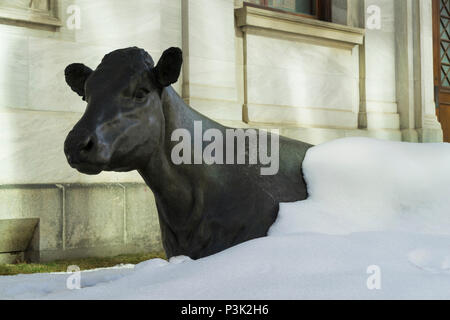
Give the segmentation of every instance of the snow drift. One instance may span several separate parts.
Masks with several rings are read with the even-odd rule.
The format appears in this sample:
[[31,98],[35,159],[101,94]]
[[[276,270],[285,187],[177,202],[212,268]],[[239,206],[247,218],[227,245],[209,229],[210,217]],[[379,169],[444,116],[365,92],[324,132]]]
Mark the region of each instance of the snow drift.
[[308,153],[303,165],[304,174],[308,188],[309,197],[306,201],[281,205],[278,220],[271,229],[270,235],[304,232],[314,232],[334,234],[347,234],[353,232],[382,231],[401,231],[450,235],[450,144],[420,144],[382,141],[363,138],[350,138],[338,140],[312,148]]
[[[67,274],[22,275],[13,277],[0,277],[0,298],[77,299],[331,299],[450,299],[450,153],[450,144],[413,144],[372,140],[363,138],[337,140],[310,149],[304,163],[304,173],[310,195],[307,201],[281,205],[279,217],[267,237],[247,242],[210,257],[194,261],[186,257],[177,257],[168,262],[156,259],[132,266],[81,273],[82,290],[68,290],[66,286]],[[381,272],[381,290],[369,290],[367,283],[371,266],[377,266]]]

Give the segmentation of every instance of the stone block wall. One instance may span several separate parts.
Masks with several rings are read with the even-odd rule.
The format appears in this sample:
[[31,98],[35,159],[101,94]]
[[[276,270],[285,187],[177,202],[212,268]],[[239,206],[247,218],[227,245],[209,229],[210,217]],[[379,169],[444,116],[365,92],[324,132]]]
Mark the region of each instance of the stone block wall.
[[30,185],[5,185],[0,187],[0,220],[35,218],[39,220],[30,244],[26,253],[27,257],[33,261],[48,261],[52,260],[93,256],[111,256],[129,253],[162,252],[161,238],[156,207],[152,193],[145,184],[130,183],[116,184],[86,184]]

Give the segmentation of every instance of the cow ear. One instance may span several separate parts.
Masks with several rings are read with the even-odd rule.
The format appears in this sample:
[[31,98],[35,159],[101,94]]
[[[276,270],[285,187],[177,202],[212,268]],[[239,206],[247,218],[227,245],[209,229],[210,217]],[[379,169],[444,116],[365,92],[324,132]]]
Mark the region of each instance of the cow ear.
[[155,69],[156,79],[161,86],[166,87],[174,83],[178,80],[181,70],[183,60],[182,55],[182,50],[178,48],[173,47],[164,51]]
[[65,79],[67,83],[71,88],[75,92],[85,100],[85,93],[84,86],[87,79],[93,71],[88,67],[83,64],[79,63],[74,63],[66,67],[65,72]]

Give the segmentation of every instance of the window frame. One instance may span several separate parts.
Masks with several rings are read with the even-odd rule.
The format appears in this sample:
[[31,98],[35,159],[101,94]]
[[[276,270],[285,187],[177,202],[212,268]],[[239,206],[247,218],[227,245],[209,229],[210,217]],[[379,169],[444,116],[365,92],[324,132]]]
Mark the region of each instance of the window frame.
[[4,4],[0,4],[0,24],[17,23],[21,23],[27,26],[31,27],[37,25],[53,28],[58,28],[62,26],[61,20],[58,17],[56,12],[57,4],[56,0],[40,0],[47,4],[47,10],[35,9],[32,7],[34,0],[30,0],[29,7],[20,7],[12,6]]
[[[257,4],[248,2],[244,0],[243,5],[246,6],[254,7],[272,11],[293,15],[314,19],[324,21],[331,22],[332,15],[331,10],[332,5],[331,0],[316,0],[315,16],[313,15],[302,13],[298,13],[284,10],[270,7],[268,5],[268,0],[261,0],[264,4]],[[311,0],[309,1],[315,1]]]

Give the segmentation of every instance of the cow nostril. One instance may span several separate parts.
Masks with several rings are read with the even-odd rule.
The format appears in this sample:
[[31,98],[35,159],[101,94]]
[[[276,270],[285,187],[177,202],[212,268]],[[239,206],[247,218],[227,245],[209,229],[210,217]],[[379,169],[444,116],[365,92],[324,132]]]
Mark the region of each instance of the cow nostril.
[[84,152],[88,152],[92,150],[94,146],[94,141],[92,137],[90,137],[86,139],[84,143],[80,146],[80,150]]
[[94,144],[92,139],[90,139],[88,143],[84,149],[84,150],[89,151],[93,148]]

